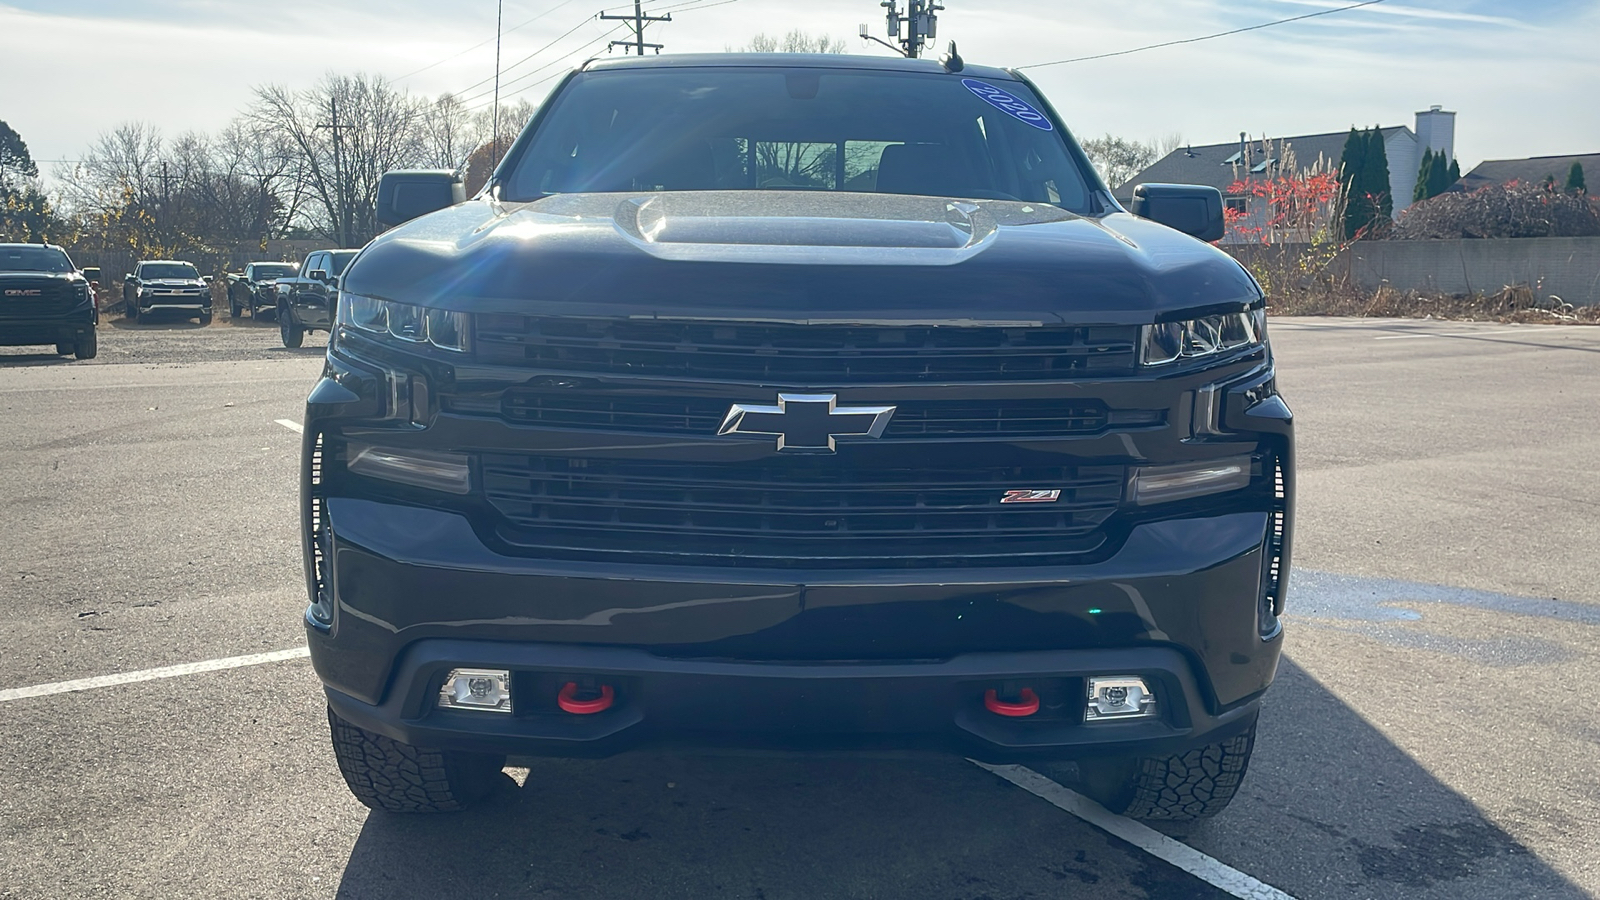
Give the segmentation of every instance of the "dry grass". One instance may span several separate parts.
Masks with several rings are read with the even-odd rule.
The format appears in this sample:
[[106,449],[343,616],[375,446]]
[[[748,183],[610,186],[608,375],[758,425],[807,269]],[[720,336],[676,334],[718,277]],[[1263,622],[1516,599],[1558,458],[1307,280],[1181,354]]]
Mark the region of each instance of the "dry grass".
[[1281,316],[1326,316],[1420,318],[1508,323],[1600,325],[1600,306],[1574,307],[1564,303],[1541,302],[1529,286],[1510,286],[1494,294],[1452,295],[1395,290],[1386,287],[1366,292],[1341,281],[1329,280],[1273,292],[1268,301],[1270,314]]

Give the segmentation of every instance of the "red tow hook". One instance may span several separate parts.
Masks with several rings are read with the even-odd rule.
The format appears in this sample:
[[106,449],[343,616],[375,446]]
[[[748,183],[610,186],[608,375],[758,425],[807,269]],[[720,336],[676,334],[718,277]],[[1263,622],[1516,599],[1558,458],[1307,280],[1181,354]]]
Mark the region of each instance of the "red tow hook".
[[598,698],[583,700],[578,699],[579,685],[575,682],[568,682],[558,694],[558,707],[565,712],[576,715],[589,715],[601,713],[612,707],[615,697],[613,688],[608,685],[600,686]]
[[1028,688],[1022,688],[1019,693],[1019,701],[1014,703],[1001,701],[996,690],[992,689],[988,690],[984,697],[984,704],[987,710],[998,715],[1010,717],[1026,717],[1037,713],[1040,708],[1040,700],[1036,693]]

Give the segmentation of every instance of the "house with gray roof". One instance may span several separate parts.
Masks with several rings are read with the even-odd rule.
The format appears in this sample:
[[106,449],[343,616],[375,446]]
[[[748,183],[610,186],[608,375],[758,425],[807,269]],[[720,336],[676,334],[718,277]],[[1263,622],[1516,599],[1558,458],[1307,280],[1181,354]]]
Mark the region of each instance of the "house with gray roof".
[[[1261,200],[1246,192],[1229,190],[1240,182],[1301,174],[1321,164],[1327,170],[1338,169],[1349,130],[1252,141],[1242,132],[1236,142],[1185,147],[1171,153],[1114,190],[1115,197],[1125,205],[1130,204],[1134,188],[1141,183],[1205,184],[1222,190],[1228,207],[1254,221],[1263,211],[1250,208]],[[1455,113],[1437,106],[1415,114],[1416,127],[1399,126],[1381,127],[1387,156],[1395,217],[1411,204],[1424,151],[1444,151],[1448,158],[1454,158]],[[1283,170],[1291,155],[1295,172]]]
[[1504,185],[1512,182],[1542,184],[1553,176],[1559,189],[1564,186],[1572,165],[1577,162],[1584,170],[1586,179],[1600,178],[1600,153],[1578,155],[1538,157],[1523,159],[1485,161],[1463,177],[1451,190],[1470,192],[1491,185]]

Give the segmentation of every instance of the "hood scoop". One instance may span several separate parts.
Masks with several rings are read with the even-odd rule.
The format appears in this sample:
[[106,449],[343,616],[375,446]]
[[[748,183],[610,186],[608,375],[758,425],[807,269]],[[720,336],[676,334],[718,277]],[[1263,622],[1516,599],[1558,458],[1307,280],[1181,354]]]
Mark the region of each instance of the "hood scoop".
[[617,229],[639,248],[659,258],[706,261],[811,264],[952,265],[979,253],[998,232],[998,223],[979,204],[934,198],[851,194],[846,200],[835,195],[764,191],[750,192],[661,194],[631,198],[620,204],[614,216]]

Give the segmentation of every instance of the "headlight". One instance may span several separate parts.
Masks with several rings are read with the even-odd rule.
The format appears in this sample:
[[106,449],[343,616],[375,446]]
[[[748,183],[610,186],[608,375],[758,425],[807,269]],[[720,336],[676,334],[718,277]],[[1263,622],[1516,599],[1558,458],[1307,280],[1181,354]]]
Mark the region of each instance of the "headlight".
[[470,337],[470,318],[467,313],[414,306],[341,292],[338,302],[338,321],[340,325],[373,334],[383,334],[406,343],[427,344],[451,352],[466,352]]
[[1141,365],[1157,366],[1171,363],[1179,359],[1203,358],[1262,344],[1266,338],[1266,324],[1264,307],[1246,311],[1146,326],[1141,329]]

